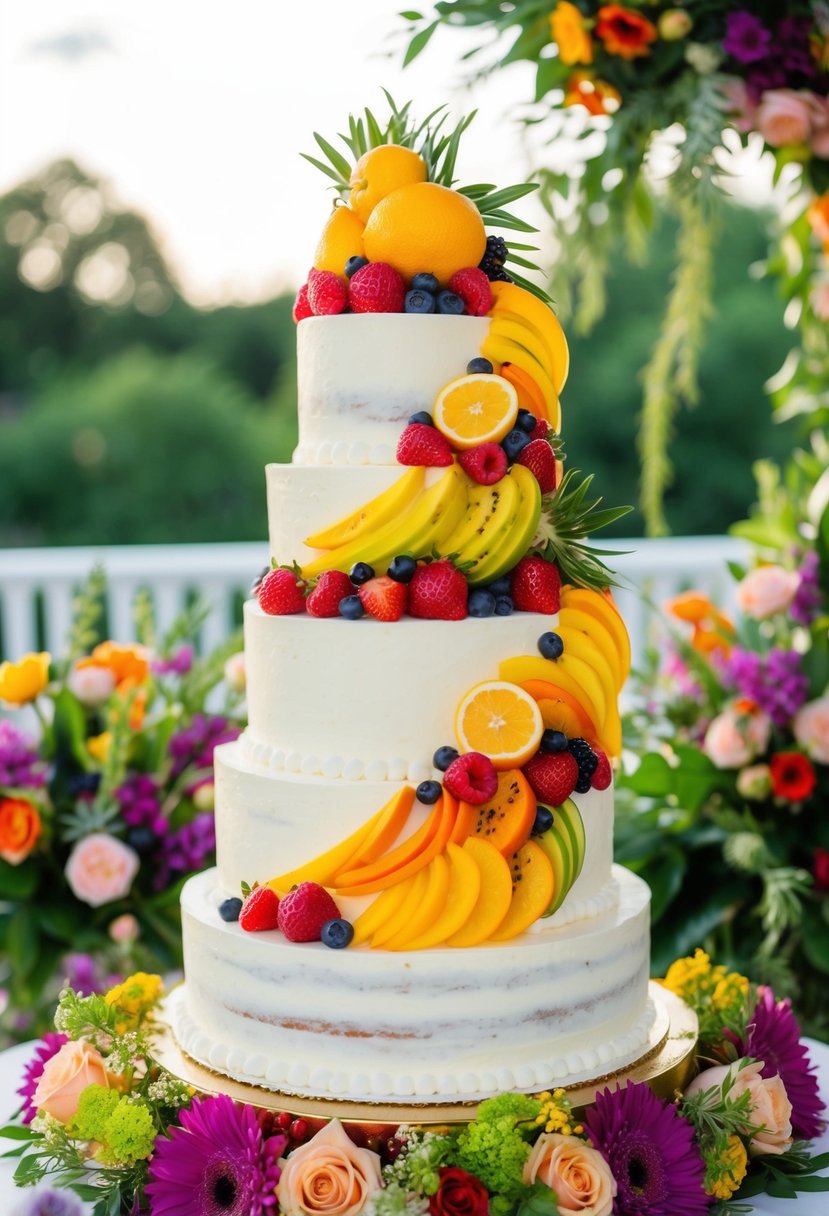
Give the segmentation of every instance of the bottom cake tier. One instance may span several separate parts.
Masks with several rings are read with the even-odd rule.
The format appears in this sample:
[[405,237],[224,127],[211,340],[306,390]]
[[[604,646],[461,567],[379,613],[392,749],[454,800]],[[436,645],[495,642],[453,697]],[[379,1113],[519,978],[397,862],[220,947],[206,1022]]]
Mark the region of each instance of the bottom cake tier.
[[612,867],[619,899],[605,912],[555,929],[542,921],[515,941],[472,948],[390,952],[368,949],[330,950],[320,943],[290,944],[277,932],[248,933],[219,919],[217,907],[225,895],[213,869],[188,880],[181,897],[186,982],[170,1000],[170,1020],[179,1045],[196,1062],[237,1080],[289,1094],[377,1103],[403,1099],[437,1102],[476,1101],[506,1090],[531,1091],[586,1081],[616,1071],[643,1055],[657,1011],[648,994],[650,888],[625,868]]

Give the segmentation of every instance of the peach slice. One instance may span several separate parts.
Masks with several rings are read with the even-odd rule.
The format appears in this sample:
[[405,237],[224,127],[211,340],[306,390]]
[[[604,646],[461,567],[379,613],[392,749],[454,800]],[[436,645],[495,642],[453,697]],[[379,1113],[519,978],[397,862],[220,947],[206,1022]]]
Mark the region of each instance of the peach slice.
[[476,815],[469,837],[486,840],[508,858],[528,839],[534,822],[536,811],[536,798],[527,780],[520,769],[515,768],[498,772],[498,785],[495,795],[488,802],[474,808]]
[[450,888],[450,864],[445,854],[441,853],[432,860],[426,870],[427,884],[418,907],[413,913],[409,920],[395,935],[384,942],[384,948],[391,951],[409,949],[411,941],[427,931],[438,919],[445,905]]
[[372,881],[398,869],[420,854],[432,840],[440,823],[443,803],[438,802],[432,809],[425,821],[416,831],[393,850],[364,865],[340,870],[335,876],[331,885],[338,889]]
[[370,863],[378,859],[394,842],[400,834],[408,818],[415,799],[415,790],[410,786],[404,786],[388,802],[374,822],[374,827],[363,843],[349,860],[348,864],[356,866]]
[[478,945],[489,939],[503,920],[509,909],[512,897],[512,877],[509,863],[495,847],[487,841],[471,836],[463,846],[463,852],[473,860],[480,873],[480,885],[477,899],[465,923],[450,936],[446,938],[446,945],[452,947],[469,947]]
[[[341,895],[354,896],[371,894],[402,881],[429,865],[436,856],[443,852],[450,838],[457,812],[457,806],[453,800],[442,799],[435,806],[437,821],[434,832],[420,851],[402,865],[396,866],[393,870],[371,880],[343,885],[338,884],[337,889]],[[430,825],[435,815],[433,814],[424,826]]]
[[371,948],[375,949],[381,947],[407,924],[420,905],[428,882],[427,870],[424,868],[410,877],[401,884],[405,890],[404,897],[388,920],[376,930],[371,940]]
[[571,695],[582,707],[585,712],[598,727],[603,722],[606,712],[606,699],[598,678],[588,665],[564,653],[556,662],[537,656],[517,656],[503,661],[499,667],[499,679],[524,685],[529,680],[539,680],[556,684]]
[[[568,737],[574,734],[589,739],[598,738],[598,728],[583,706],[573,695],[554,683],[545,680],[531,679],[523,682],[522,687],[538,701],[545,727],[553,729],[562,729]],[[566,729],[564,725],[559,725],[559,721],[566,722],[570,729]],[[576,730],[572,729],[574,723],[578,726]]]
[[442,908],[429,925],[421,934],[408,940],[406,948],[412,950],[432,948],[445,941],[461,930],[470,918],[478,902],[482,881],[482,873],[471,854],[450,841],[447,847],[449,878],[448,889]]
[[552,864],[543,849],[530,839],[512,858],[511,864],[512,878],[512,898],[506,915],[489,940],[498,942],[509,940],[518,936],[545,913],[552,901],[554,890],[554,878]]
[[372,902],[356,919],[353,924],[354,934],[352,941],[352,947],[358,945],[372,937],[377,930],[395,916],[408,891],[408,887],[405,882],[388,888],[378,895]]
[[[450,837],[451,843],[462,846],[473,831],[477,818],[479,807],[465,802],[459,802],[455,822]],[[452,797],[444,790],[444,798]]]

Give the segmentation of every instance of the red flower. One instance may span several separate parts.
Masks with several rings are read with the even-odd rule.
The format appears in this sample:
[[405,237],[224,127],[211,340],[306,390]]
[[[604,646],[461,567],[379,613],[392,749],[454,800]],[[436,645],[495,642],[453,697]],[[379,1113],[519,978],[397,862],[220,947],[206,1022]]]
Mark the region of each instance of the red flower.
[[488,1216],[489,1198],[487,1190],[479,1180],[462,1169],[444,1167],[439,1169],[440,1185],[438,1191],[430,1197],[429,1206],[430,1216]]
[[650,52],[650,44],[658,38],[657,28],[646,18],[640,14],[617,4],[604,5],[599,9],[595,32],[602,41],[607,52],[628,60],[636,57],[647,56]]
[[818,847],[814,849],[813,860],[813,873],[815,889],[819,892],[825,894],[829,894],[829,849]]
[[809,797],[816,786],[816,775],[813,765],[806,756],[798,752],[782,752],[772,756],[770,763],[773,796],[792,802],[800,802]]

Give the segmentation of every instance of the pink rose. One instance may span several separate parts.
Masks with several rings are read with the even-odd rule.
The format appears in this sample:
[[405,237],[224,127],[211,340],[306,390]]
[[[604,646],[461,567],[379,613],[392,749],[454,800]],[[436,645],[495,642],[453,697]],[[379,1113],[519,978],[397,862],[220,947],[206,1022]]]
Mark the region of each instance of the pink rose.
[[749,1142],[749,1153],[753,1155],[785,1153],[792,1144],[791,1105],[780,1075],[765,1079],[760,1075],[763,1065],[761,1061],[750,1063],[738,1059],[733,1065],[715,1067],[703,1071],[685,1091],[687,1096],[710,1088],[722,1088],[727,1077],[733,1080],[727,1096],[734,1102],[746,1091],[751,1095],[749,1122],[760,1129]]
[[108,932],[112,941],[118,944],[131,944],[139,938],[141,930],[137,919],[132,913],[124,913],[113,920],[109,925]]
[[809,139],[810,148],[816,156],[823,158],[829,158],[829,98],[813,94],[809,94],[809,103],[811,114],[811,131]]
[[89,1085],[98,1085],[109,1088],[112,1083],[102,1057],[96,1049],[84,1041],[67,1041],[46,1063],[32,1098],[33,1106],[65,1124],[73,1117],[77,1110],[80,1095]]
[[92,907],[97,907],[124,897],[128,892],[140,865],[140,859],[135,851],[115,838],[104,833],[93,833],[81,840],[74,847],[65,866],[66,878],[73,893],[78,899]]
[[303,1213],[328,1216],[358,1216],[370,1195],[382,1188],[380,1159],[377,1153],[356,1146],[348,1136],[339,1120],[333,1119],[309,1141],[293,1151],[283,1163],[277,1190],[279,1207],[284,1216],[296,1216]]
[[795,714],[792,725],[795,739],[805,750],[811,759],[824,764],[829,764],[829,693],[820,698],[805,704]]
[[239,651],[230,656],[224,664],[224,678],[232,690],[238,692],[245,692],[246,680],[245,656],[243,651]]
[[703,743],[703,750],[717,767],[723,769],[742,768],[747,765],[766,749],[771,734],[771,720],[763,712],[740,712],[732,706],[715,717],[708,726]]
[[115,690],[116,684],[115,677],[111,669],[101,666],[90,665],[81,667],[74,667],[67,680],[67,685],[69,689],[83,705],[93,707],[100,706],[106,702]]
[[777,565],[766,565],[757,567],[748,573],[737,586],[736,595],[739,606],[744,613],[756,619],[761,620],[788,610],[800,584],[800,575],[793,571],[788,571]]
[[812,130],[812,116],[808,92],[788,89],[777,89],[764,92],[757,108],[756,117],[758,130],[768,144],[774,147],[783,147],[807,144]]
[[737,130],[747,132],[756,129],[756,106],[749,92],[745,81],[736,77],[726,79],[723,90],[727,100],[727,106],[730,118]]
[[772,793],[772,785],[771,770],[767,764],[756,764],[742,769],[738,775],[736,785],[738,792],[747,799],[761,801],[767,798]]
[[560,1216],[575,1216],[576,1212],[588,1216],[610,1216],[617,1191],[617,1184],[605,1159],[593,1147],[574,1137],[556,1133],[543,1133],[536,1142],[524,1167],[523,1180],[527,1186],[539,1180],[555,1192]]

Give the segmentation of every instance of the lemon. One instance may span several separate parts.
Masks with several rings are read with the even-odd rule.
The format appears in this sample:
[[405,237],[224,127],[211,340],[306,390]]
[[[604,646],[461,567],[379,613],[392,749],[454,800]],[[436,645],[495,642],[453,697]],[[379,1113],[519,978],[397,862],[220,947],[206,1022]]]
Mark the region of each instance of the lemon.
[[486,250],[486,232],[478,209],[465,195],[434,183],[422,181],[393,190],[375,206],[366,224],[364,235],[365,254],[370,260],[390,263],[407,281],[420,272],[433,273],[443,285],[457,270],[478,265]]
[[392,144],[375,147],[362,155],[355,166],[350,179],[349,207],[363,222],[367,221],[375,206],[392,191],[411,183],[424,182],[427,174],[426,165],[422,157],[408,148]]
[[349,207],[340,205],[334,208],[324,227],[314,254],[313,265],[315,269],[329,271],[343,277],[347,260],[353,256],[364,256],[363,237],[364,224]]
[[434,425],[456,449],[463,450],[486,443],[500,442],[513,427],[518,413],[518,396],[515,387],[504,377],[487,373],[470,373],[451,382],[443,388],[436,398],[433,409]]

